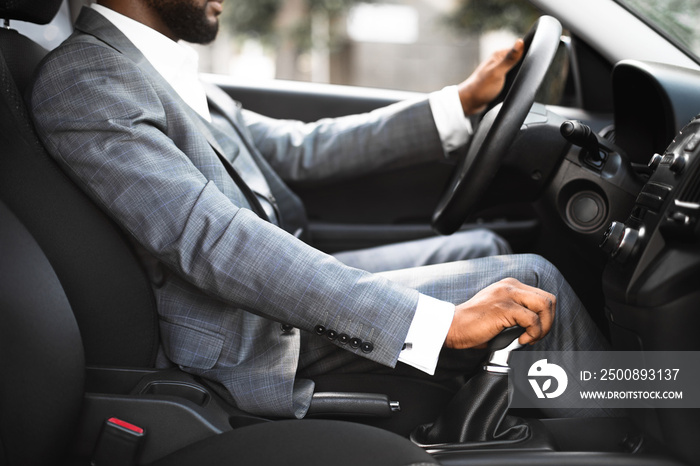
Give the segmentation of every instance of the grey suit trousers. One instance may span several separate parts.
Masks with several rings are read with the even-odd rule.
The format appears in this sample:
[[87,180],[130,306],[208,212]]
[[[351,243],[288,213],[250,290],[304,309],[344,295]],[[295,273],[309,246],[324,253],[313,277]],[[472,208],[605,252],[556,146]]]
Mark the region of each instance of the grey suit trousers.
[[[460,304],[468,300],[486,286],[505,278],[512,277],[528,285],[537,287],[553,294],[557,297],[556,317],[552,329],[546,337],[531,348],[540,351],[599,351],[607,349],[608,345],[576,295],[564,278],[552,264],[536,254],[496,256],[384,272],[379,273],[392,281],[438,299]],[[337,346],[315,335],[303,334],[298,373],[306,377],[332,372],[357,372],[381,370],[382,366],[359,358],[347,352],[339,351]],[[452,375],[456,369],[471,373],[485,355],[483,351],[464,351],[460,356],[441,359],[438,364],[438,374],[442,368]],[[460,358],[464,358],[461,367],[459,361],[455,364]]]
[[455,233],[449,236],[439,236],[418,240],[391,244],[372,248],[336,253],[334,257],[347,265],[374,273],[464,260],[497,255],[506,255],[512,252],[508,243],[503,238],[488,230],[480,229]]

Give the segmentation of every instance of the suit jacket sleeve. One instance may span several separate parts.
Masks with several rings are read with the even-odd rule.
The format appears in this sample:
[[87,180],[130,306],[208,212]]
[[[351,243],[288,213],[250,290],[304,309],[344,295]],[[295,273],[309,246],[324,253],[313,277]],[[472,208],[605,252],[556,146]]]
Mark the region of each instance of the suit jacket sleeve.
[[[418,293],[377,276],[343,265],[235,204],[192,163],[191,156],[180,149],[181,138],[198,136],[173,133],[172,127],[187,117],[158,85],[129,60],[111,48],[92,42],[73,41],[48,57],[41,69],[32,92],[30,105],[39,135],[49,151],[75,180],[138,242],[172,270],[210,295],[245,310],[310,331],[317,325],[333,323],[339,330],[350,325],[363,328],[361,339],[373,342],[375,350],[362,356],[390,366],[395,364],[417,305]],[[198,151],[212,151],[202,136]]]
[[368,113],[330,119],[324,119],[311,123],[287,120],[277,120],[244,110],[243,117],[256,146],[274,169],[284,180],[295,181],[327,180],[336,177],[347,177],[390,167],[396,167],[434,160],[444,160],[445,156],[439,134],[435,125],[427,98],[413,101],[400,102]]

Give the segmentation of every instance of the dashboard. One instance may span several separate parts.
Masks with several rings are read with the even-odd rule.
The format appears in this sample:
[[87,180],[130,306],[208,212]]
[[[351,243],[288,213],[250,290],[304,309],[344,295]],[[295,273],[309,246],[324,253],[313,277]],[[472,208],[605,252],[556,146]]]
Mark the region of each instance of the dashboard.
[[615,117],[615,143],[624,150],[630,162],[646,164],[653,153],[661,153],[684,125],[700,111],[700,72],[670,65],[632,60],[623,60],[616,65],[612,74],[613,101]]
[[613,74],[615,106],[615,143],[625,151],[630,162],[646,168],[645,181],[626,219],[612,222],[605,233],[600,247],[611,257],[602,277],[606,304],[606,314],[610,322],[615,346],[619,349],[672,350],[697,350],[700,345],[694,333],[688,330],[700,322],[697,304],[700,298],[700,249],[698,245],[700,234],[700,119],[694,116],[700,109],[698,86],[700,79],[697,72],[665,65],[629,61],[618,64]]

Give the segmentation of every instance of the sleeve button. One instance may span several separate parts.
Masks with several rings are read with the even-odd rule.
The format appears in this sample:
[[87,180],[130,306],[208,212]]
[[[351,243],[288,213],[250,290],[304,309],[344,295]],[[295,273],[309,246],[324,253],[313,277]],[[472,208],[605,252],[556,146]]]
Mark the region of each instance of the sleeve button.
[[340,333],[342,334],[338,335],[338,342],[343,345],[347,344],[350,340],[350,336],[344,333]]
[[363,342],[361,346],[361,351],[365,353],[370,353],[373,351],[374,347],[372,343],[370,342]]
[[325,334],[326,330],[326,328],[322,325],[317,325],[314,330],[317,335],[321,335]]
[[333,341],[337,339],[338,335],[336,331],[334,330],[329,330],[326,332],[326,336],[329,340]]
[[352,338],[350,341],[350,347],[354,349],[358,349],[361,345],[362,344],[362,340],[358,338]]
[[282,332],[287,333],[291,333],[294,328],[292,325],[288,324],[282,324],[281,327]]

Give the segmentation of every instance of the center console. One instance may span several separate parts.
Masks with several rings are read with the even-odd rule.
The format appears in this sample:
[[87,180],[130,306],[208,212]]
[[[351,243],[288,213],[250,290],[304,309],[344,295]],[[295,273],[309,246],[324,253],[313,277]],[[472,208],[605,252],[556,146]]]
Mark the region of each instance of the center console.
[[[646,170],[636,167],[636,172],[646,172],[647,178],[623,221],[612,222],[601,239],[601,248],[609,257],[603,276],[606,316],[610,324],[614,350],[693,351],[700,349],[700,341],[692,330],[700,324],[700,172],[700,117],[687,124],[663,153],[653,155]],[[517,462],[521,464],[678,464],[671,457],[678,457],[695,464],[697,460],[697,436],[700,432],[696,410],[638,409],[628,418],[525,419],[528,434],[498,441],[466,442],[462,439],[427,446],[442,464],[487,464]],[[597,145],[582,137],[574,143],[597,155]],[[476,404],[488,399],[482,395],[471,397]],[[562,133],[577,133],[577,128],[565,127]],[[454,408],[435,423],[439,423],[458,410]],[[653,451],[665,453],[656,457]]]
[[700,251],[698,247],[700,210],[700,119],[696,118],[679,133],[663,154],[654,154],[649,163],[651,175],[639,194],[626,222],[613,222],[604,236],[601,247],[611,258],[603,276],[603,288],[605,295],[607,316],[611,324],[613,339],[617,350],[698,350],[700,345],[695,333],[687,330],[700,323],[698,304],[700,297]]

